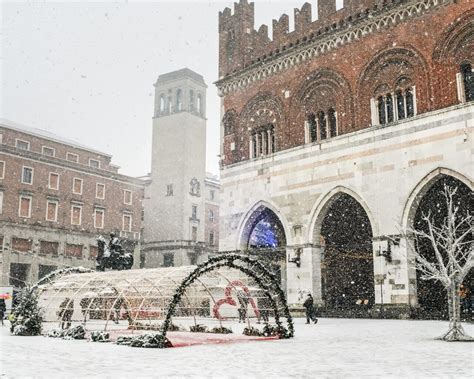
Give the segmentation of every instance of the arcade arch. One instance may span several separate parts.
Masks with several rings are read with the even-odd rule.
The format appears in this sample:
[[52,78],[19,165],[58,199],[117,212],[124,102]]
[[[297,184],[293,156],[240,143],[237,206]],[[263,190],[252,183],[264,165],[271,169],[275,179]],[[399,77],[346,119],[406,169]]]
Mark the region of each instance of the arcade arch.
[[239,232],[238,249],[249,252],[249,254],[257,257],[265,263],[281,280],[282,274],[286,268],[286,249],[288,241],[287,238],[288,234],[286,224],[282,216],[272,204],[265,202],[259,202],[252,207],[247,213],[241,224]]
[[326,309],[335,311],[343,314],[363,310],[368,310],[375,303],[374,290],[374,272],[372,239],[374,235],[373,230],[373,222],[367,207],[361,199],[349,189],[342,187],[338,187],[331,191],[325,196],[316,209],[312,230],[312,239],[315,244],[321,246],[321,293]]
[[[458,173],[447,169],[440,168],[427,175],[414,190],[410,196],[405,209],[403,220],[404,229],[426,230],[427,224],[422,219],[423,215],[429,214],[433,216],[434,226],[441,226],[447,216],[447,207],[443,192],[445,186],[457,189],[454,198],[455,204],[459,209],[461,214],[465,214],[473,209],[473,186],[470,180]],[[431,280],[430,281],[422,280],[420,273],[416,271],[416,289],[418,308],[418,317],[427,318],[446,318],[448,313],[445,289],[440,282]],[[416,248],[426,259],[435,261],[434,252],[431,243],[427,240],[418,240]],[[472,271],[465,279],[464,284],[472,291],[472,283],[474,279],[474,272]]]

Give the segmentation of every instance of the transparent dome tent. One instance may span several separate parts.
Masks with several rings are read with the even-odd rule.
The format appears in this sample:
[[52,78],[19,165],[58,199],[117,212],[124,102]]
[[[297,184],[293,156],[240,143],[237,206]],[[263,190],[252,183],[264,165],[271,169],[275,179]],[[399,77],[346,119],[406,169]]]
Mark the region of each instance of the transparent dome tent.
[[286,316],[287,325],[282,326],[292,331],[291,319],[283,292],[272,277],[259,264],[255,268],[255,262],[234,256],[232,260],[221,258],[217,258],[204,265],[102,272],[76,268],[60,270],[41,280],[36,286],[39,296],[39,304],[43,308],[45,329],[72,326],[83,324],[87,330],[128,330],[132,333],[136,330],[161,330],[166,318],[170,319],[168,330],[173,331],[177,325],[183,331],[197,325],[204,325],[210,330],[215,327],[236,327],[237,322],[242,322],[242,327],[268,322],[272,324],[282,325],[280,320]]

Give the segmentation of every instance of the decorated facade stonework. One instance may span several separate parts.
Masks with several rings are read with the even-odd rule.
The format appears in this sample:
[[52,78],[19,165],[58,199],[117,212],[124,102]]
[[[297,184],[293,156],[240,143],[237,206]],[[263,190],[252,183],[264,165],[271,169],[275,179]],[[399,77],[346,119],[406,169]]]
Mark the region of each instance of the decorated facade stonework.
[[[413,226],[421,199],[442,177],[472,190],[473,157],[471,148],[474,106],[472,102],[472,66],[474,62],[474,12],[469,1],[426,0],[422,1],[345,1],[342,9],[336,11],[335,0],[319,1],[318,20],[312,21],[310,3],[295,11],[295,30],[288,33],[288,15],[273,21],[273,39],[268,39],[265,26],[254,30],[254,5],[243,0],[236,4],[233,14],[228,8],[220,14],[220,78],[217,83],[222,99],[220,251],[257,247],[255,225],[268,214],[268,225],[274,225],[286,238],[277,248],[286,250],[286,262],[282,267],[282,279],[290,303],[298,304],[304,291],[312,292],[319,304],[329,303],[326,295],[328,258],[331,235],[331,217],[338,216],[333,206],[349,197],[357,204],[353,219],[361,222],[360,228],[371,248],[370,259],[373,306],[418,307],[420,282],[408,259],[410,252],[406,241],[395,238],[396,244],[388,241],[400,233],[400,228]],[[364,213],[368,222],[354,216]],[[349,259],[357,259],[357,254],[348,254]],[[296,257],[302,261],[300,266],[295,266]],[[273,134],[267,132],[269,124]]]

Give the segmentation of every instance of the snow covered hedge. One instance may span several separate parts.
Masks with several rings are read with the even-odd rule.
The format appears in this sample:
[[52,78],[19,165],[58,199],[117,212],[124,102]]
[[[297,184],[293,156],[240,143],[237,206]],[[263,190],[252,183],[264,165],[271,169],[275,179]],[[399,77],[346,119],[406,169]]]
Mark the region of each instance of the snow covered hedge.
[[158,333],[153,334],[147,334],[136,336],[122,336],[117,338],[116,344],[121,345],[127,345],[132,347],[153,348],[163,348],[172,347],[171,342],[164,336]]

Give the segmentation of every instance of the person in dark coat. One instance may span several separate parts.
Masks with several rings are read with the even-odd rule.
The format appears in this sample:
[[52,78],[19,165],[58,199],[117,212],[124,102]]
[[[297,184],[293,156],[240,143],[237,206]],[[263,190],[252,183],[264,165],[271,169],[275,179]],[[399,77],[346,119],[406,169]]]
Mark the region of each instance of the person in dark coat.
[[0,316],[1,324],[4,325],[4,318],[6,310],[6,304],[4,299],[2,297],[0,300]]
[[306,299],[303,304],[303,306],[306,310],[306,324],[310,324],[310,321],[312,321],[316,324],[318,320],[315,316],[314,300],[311,294],[308,294]]
[[68,298],[65,298],[63,302],[60,305],[59,312],[58,310],[58,315],[61,319],[61,329],[68,329],[71,325],[71,320],[74,310],[74,301]]
[[249,301],[249,297],[244,291],[240,290],[237,293],[238,303],[239,301],[239,307],[238,311],[239,315],[239,323],[242,322],[240,321],[245,322],[247,315],[247,310]]

